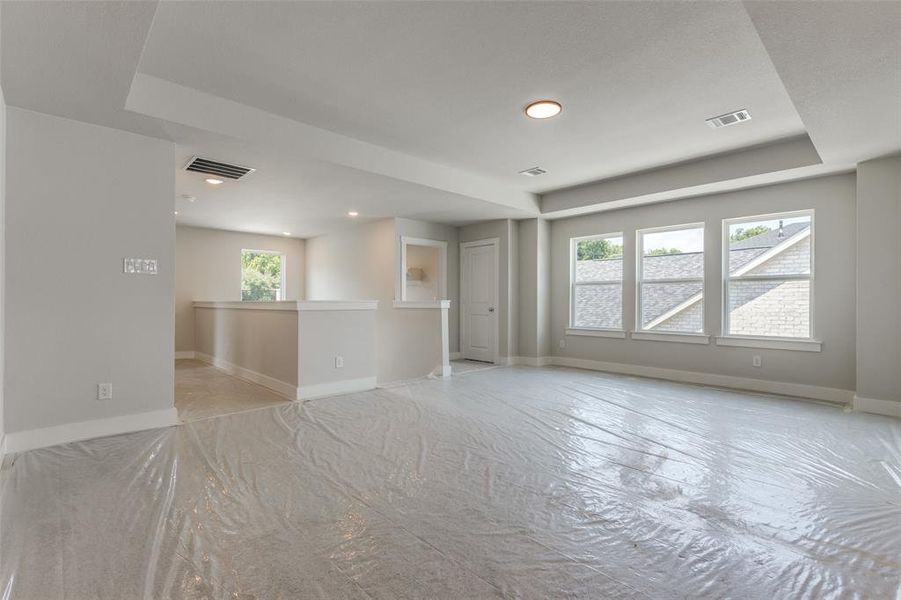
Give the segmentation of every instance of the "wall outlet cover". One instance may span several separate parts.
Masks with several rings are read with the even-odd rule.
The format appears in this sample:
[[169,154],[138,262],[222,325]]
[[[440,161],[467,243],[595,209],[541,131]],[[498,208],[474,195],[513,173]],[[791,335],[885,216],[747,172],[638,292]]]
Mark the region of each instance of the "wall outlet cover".
[[98,400],[108,400],[112,399],[112,383],[98,383],[98,390],[97,394]]
[[762,365],[762,359],[760,355],[754,355],[752,359],[752,363],[753,367],[761,367]]
[[344,357],[342,356],[335,356],[335,368],[343,368],[344,364]]
[[566,343],[565,339],[560,339],[559,342],[559,348],[563,349],[564,348],[566,347]]

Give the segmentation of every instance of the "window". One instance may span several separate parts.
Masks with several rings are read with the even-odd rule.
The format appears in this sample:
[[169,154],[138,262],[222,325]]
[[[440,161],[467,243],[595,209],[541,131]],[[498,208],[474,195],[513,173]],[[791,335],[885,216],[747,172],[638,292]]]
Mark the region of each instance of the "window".
[[622,315],[623,247],[623,237],[621,232],[596,236],[571,239],[571,327],[586,329],[602,329],[623,330]]
[[702,223],[637,231],[639,256],[637,293],[638,301],[638,327],[639,331],[701,334],[704,330],[704,228]]
[[278,301],[285,299],[285,255],[279,252],[246,249],[241,251],[241,295],[242,301]]
[[812,337],[811,315],[813,271],[813,211],[806,211],[728,220],[724,221],[724,335],[808,339]]

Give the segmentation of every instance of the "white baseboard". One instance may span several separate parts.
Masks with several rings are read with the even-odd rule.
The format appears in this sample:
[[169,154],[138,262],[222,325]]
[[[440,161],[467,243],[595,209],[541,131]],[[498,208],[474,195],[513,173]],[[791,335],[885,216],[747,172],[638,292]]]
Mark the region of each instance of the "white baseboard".
[[174,357],[176,360],[183,359],[194,359],[196,353],[192,350],[190,351],[176,351]]
[[457,360],[462,359],[462,352],[451,352],[449,355],[449,360]]
[[558,356],[547,357],[553,365],[662,379],[681,382],[782,395],[813,399],[842,404],[850,404],[854,396],[854,391],[809,385],[706,373],[619,363],[606,362]]
[[296,399],[298,392],[298,388],[294,385],[260,373],[245,368],[216,357],[199,352],[194,352],[194,358],[212,365],[225,371],[231,375],[262,386],[267,388],[289,399]]
[[859,411],[876,414],[901,418],[901,402],[887,400],[866,398],[858,396],[855,393],[852,404],[852,408]]
[[431,372],[431,376],[438,377],[450,377],[452,374],[452,367],[449,365],[439,365]]
[[8,433],[6,437],[6,451],[10,453],[19,452],[66,443],[150,429],[173,426],[178,424],[177,410],[172,407],[164,410],[119,416],[54,426],[45,428]]
[[529,357],[519,356],[517,357],[511,357],[512,362],[511,364],[535,367],[539,367],[551,365],[551,357],[543,356],[545,357]]
[[0,467],[2,467],[3,463],[6,453],[6,435],[0,431]]
[[377,378],[374,376],[361,378],[345,380],[305,386],[301,386],[297,389],[296,400],[306,400],[359,392],[375,389],[377,386]]

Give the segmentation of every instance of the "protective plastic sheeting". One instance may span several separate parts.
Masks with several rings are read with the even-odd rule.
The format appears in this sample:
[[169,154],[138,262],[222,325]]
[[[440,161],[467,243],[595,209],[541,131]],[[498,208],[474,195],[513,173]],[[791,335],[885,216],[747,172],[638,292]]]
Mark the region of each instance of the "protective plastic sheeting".
[[844,412],[834,407],[650,380],[562,369],[503,368],[344,397],[269,408],[163,429],[26,452],[4,470],[0,495],[0,592],[3,598],[492,598],[895,598],[898,591],[901,541],[901,420]]

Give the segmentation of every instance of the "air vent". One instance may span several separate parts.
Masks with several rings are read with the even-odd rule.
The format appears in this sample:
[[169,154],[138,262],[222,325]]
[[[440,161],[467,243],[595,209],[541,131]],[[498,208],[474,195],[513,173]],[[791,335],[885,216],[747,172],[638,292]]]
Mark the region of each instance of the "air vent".
[[542,175],[548,172],[544,169],[536,166],[532,168],[521,171],[519,173],[526,176],[533,177]]
[[252,172],[256,169],[211,160],[194,156],[186,165],[185,170],[237,180]]
[[712,128],[716,129],[750,120],[751,118],[749,111],[746,108],[741,110],[725,114],[712,118],[706,120],[707,124]]

